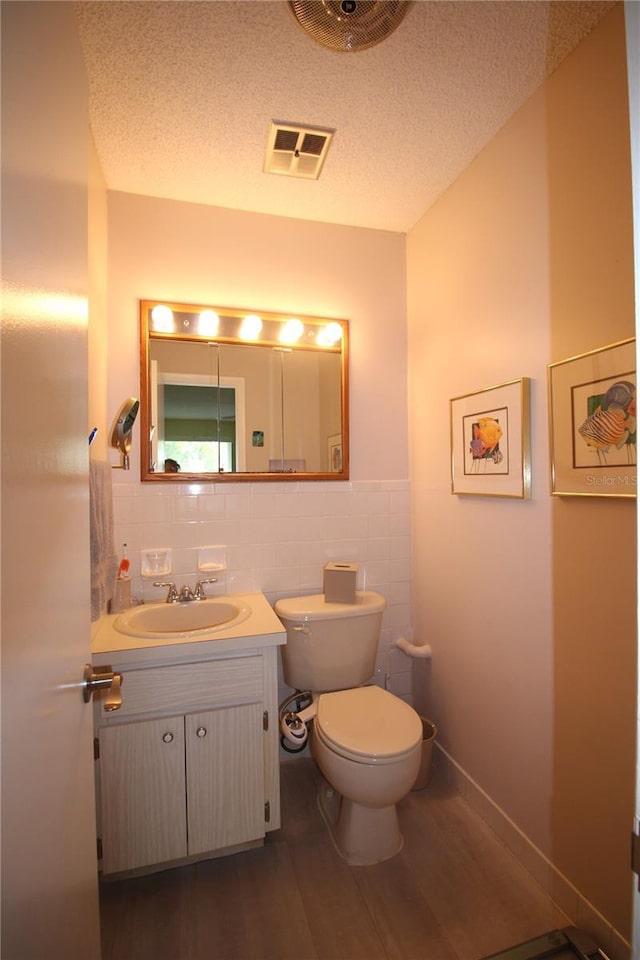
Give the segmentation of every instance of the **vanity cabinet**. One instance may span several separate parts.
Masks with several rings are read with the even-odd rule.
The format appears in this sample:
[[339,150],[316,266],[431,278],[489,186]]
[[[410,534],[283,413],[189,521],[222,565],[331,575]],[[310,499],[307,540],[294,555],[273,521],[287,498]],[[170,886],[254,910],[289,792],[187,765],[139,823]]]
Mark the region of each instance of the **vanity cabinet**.
[[103,875],[152,869],[218,855],[262,843],[267,830],[279,828],[279,800],[276,647],[270,647],[198,662],[152,666],[135,664],[118,668],[122,674],[122,705],[118,711],[105,712],[99,701],[96,705],[96,734],[98,742],[98,817]]

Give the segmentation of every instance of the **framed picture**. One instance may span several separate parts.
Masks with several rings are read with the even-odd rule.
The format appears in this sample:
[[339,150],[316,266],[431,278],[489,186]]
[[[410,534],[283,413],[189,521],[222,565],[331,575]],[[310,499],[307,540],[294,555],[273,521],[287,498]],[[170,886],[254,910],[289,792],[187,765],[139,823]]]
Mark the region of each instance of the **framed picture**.
[[522,378],[450,400],[452,493],[517,498],[525,498],[530,496],[529,412],[529,378]]
[[635,338],[631,338],[548,366],[551,479],[551,491],[554,496],[636,497],[636,375]]
[[342,472],[343,459],[342,454],[342,434],[337,434],[328,437],[328,456],[329,472]]

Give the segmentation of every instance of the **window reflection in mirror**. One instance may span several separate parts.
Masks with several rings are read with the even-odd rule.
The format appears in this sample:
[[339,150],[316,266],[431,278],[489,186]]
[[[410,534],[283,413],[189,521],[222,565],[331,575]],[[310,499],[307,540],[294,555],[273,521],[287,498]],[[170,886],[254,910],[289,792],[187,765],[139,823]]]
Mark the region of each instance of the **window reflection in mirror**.
[[333,479],[348,479],[348,326],[347,321],[153,301],[141,301],[141,475],[143,480]]

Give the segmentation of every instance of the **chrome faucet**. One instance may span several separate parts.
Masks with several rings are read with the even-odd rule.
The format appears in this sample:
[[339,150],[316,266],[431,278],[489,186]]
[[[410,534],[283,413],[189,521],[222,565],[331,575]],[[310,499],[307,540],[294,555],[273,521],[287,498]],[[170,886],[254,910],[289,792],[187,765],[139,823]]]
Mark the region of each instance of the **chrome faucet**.
[[168,587],[168,593],[166,599],[166,603],[174,603],[178,602],[178,594],[176,586],[173,582],[165,582],[157,581],[153,582],[153,586],[162,587]]
[[209,583],[213,583],[217,582],[217,578],[211,578],[197,581],[195,592],[187,585],[183,585],[178,593],[175,583],[158,581],[153,583],[154,586],[168,588],[168,593],[166,599],[166,603],[188,602],[205,600],[206,596],[204,586]]
[[196,588],[194,598],[196,600],[205,600],[206,598],[204,587],[206,584],[213,583],[217,582],[217,578],[210,578],[201,580],[196,583]]

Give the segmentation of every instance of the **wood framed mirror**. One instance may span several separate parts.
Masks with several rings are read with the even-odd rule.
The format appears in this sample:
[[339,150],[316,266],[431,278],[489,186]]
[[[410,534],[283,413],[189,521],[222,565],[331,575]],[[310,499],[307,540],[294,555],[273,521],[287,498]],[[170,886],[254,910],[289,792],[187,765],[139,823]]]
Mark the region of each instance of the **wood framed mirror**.
[[140,363],[141,481],[227,481],[346,480],[349,476],[348,411],[348,321],[342,320],[151,300],[140,300]]

